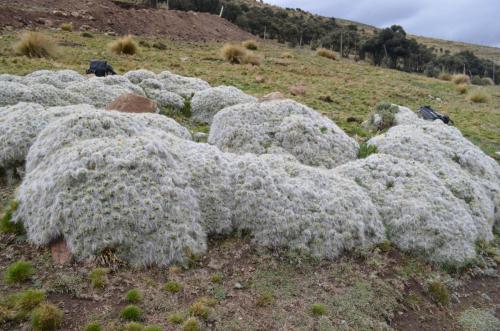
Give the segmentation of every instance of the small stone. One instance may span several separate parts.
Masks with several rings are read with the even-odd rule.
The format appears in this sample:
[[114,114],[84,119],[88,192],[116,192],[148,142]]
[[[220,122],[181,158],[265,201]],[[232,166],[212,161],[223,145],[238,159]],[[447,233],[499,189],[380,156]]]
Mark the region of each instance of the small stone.
[[238,282],[236,284],[235,282],[234,288],[237,289],[242,289],[244,288],[242,284]]

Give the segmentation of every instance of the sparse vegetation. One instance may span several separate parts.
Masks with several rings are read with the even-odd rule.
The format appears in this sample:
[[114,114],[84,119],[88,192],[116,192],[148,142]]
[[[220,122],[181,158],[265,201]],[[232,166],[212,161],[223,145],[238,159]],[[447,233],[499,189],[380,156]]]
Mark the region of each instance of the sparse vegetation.
[[7,300],[8,305],[12,308],[15,313],[15,318],[23,319],[35,308],[45,300],[45,292],[41,290],[29,289],[24,291],[16,293],[8,297]]
[[143,331],[143,326],[141,323],[135,322],[130,322],[124,325],[123,331]]
[[486,310],[482,309],[470,308],[472,309],[465,310],[460,316],[458,321],[461,327],[466,331],[475,331],[500,330],[500,320],[495,317],[495,315]]
[[86,331],[102,331],[102,327],[100,323],[96,322],[91,322],[86,325],[84,329]]
[[470,82],[470,77],[466,75],[461,74],[457,74],[452,76],[452,80],[455,84],[459,85],[460,84],[469,84]]
[[157,325],[149,325],[145,327],[143,331],[163,331],[163,328],[161,326]]
[[440,80],[447,81],[452,81],[453,78],[451,74],[445,72],[441,72],[443,73],[440,73],[438,77]]
[[4,272],[4,281],[8,284],[18,283],[22,283],[26,281],[34,275],[35,271],[31,263],[23,260],[20,260],[10,265]]
[[135,305],[128,305],[122,310],[120,315],[122,319],[129,321],[140,321],[142,318],[142,310],[138,307]]
[[464,95],[462,94],[467,94],[468,90],[468,86],[464,84],[460,85],[458,85],[457,88],[458,93]]
[[131,35],[130,35],[123,37],[113,42],[109,45],[110,50],[114,53],[120,55],[122,54],[127,55],[134,55],[138,53],[139,49],[139,47],[134,39]]
[[174,325],[181,324],[184,320],[184,316],[182,313],[178,312],[176,313],[174,313],[168,316],[168,319],[169,323]]
[[324,57],[332,60],[336,60],[336,56],[335,52],[332,51],[324,48],[320,48],[316,51],[316,55],[321,56],[319,57]]
[[20,41],[14,45],[14,50],[16,54],[26,56],[30,58],[53,58],[55,54],[56,49],[55,45],[52,40],[43,34],[38,32],[25,32],[21,37]]
[[242,64],[247,54],[247,51],[242,47],[238,45],[232,44],[227,44],[222,48],[221,53],[222,55],[225,60],[232,64]]
[[274,296],[272,292],[268,290],[264,290],[259,292],[257,299],[257,306],[262,307],[270,306],[273,302],[274,300]]
[[125,300],[130,303],[137,303],[142,301],[142,292],[138,289],[132,289],[128,291],[125,296]]
[[189,309],[189,313],[193,316],[199,317],[205,319],[208,317],[209,313],[209,308],[207,304],[202,300],[198,300],[192,304]]
[[69,22],[61,24],[60,28],[62,31],[71,32],[73,31],[74,27],[72,22]]
[[258,49],[258,45],[256,41],[254,40],[247,40],[242,43],[243,47],[244,47],[249,50],[256,50]]
[[168,282],[164,284],[163,289],[168,292],[173,293],[177,293],[181,291],[183,287],[182,284],[179,283],[175,281],[168,281]]
[[285,59],[292,59],[293,57],[292,53],[288,52],[285,52],[281,54],[280,57],[280,58]]
[[448,305],[450,301],[448,288],[441,281],[435,280],[430,283],[428,287],[428,292],[430,296],[436,303],[442,305],[442,306],[446,306]]
[[51,304],[43,304],[36,308],[33,312],[31,318],[31,324],[32,328],[36,331],[50,331],[57,330],[61,324],[63,320],[64,314],[60,309],[55,306]]
[[106,287],[108,282],[107,275],[109,273],[109,269],[105,268],[97,268],[95,269],[94,269],[90,272],[89,277],[92,287],[96,289],[102,289]]
[[16,223],[12,222],[12,218],[13,214],[17,209],[19,204],[17,200],[12,200],[6,208],[6,209],[0,220],[0,233],[4,233],[23,234],[24,232],[24,228],[21,222]]
[[185,331],[199,331],[200,329],[200,325],[199,321],[195,318],[193,317],[188,318],[184,324],[183,323],[182,330]]
[[224,277],[220,274],[218,273],[211,275],[211,282],[216,283],[221,283],[223,278]]
[[477,90],[473,92],[470,97],[470,100],[475,103],[487,103],[489,100],[489,96],[484,91],[480,90]]
[[246,53],[243,57],[241,64],[250,64],[255,66],[259,66],[261,63],[262,59],[256,54],[252,52],[246,52]]
[[311,310],[312,314],[316,316],[320,316],[325,315],[326,311],[326,307],[324,304],[316,303],[311,306]]
[[366,158],[372,154],[378,153],[377,146],[366,143],[362,143],[361,145],[360,143],[360,148],[358,152],[358,158],[361,159]]

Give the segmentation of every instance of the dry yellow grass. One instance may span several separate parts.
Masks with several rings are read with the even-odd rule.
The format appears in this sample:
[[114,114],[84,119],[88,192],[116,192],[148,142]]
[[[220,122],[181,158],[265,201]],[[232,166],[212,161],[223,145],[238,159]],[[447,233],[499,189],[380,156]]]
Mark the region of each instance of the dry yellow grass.
[[249,50],[256,50],[258,49],[258,45],[256,41],[254,40],[247,40],[242,43],[243,47],[244,47]]
[[52,40],[41,33],[35,32],[25,32],[21,37],[20,41],[15,44],[13,48],[15,53],[19,55],[23,55],[32,58],[50,58],[54,56],[56,50],[56,46]]
[[256,66],[260,65],[262,60],[261,57],[252,52],[246,52],[242,59],[242,64],[247,64],[256,65]]
[[320,48],[316,51],[316,55],[330,59],[335,60],[336,60],[336,56],[335,52],[332,51],[324,48]]
[[466,94],[468,91],[468,86],[464,84],[460,85],[458,85],[457,88],[458,93],[464,95],[462,94]]
[[123,37],[113,42],[109,45],[110,50],[114,53],[117,54],[133,55],[138,53],[139,49],[139,47],[132,36],[128,34],[128,36]]
[[286,52],[282,53],[280,57],[283,59],[289,59],[293,58],[293,55],[289,52]]
[[485,92],[482,90],[475,90],[470,97],[470,100],[475,103],[487,103],[489,100],[489,95]]
[[445,81],[451,81],[452,79],[452,75],[448,73],[443,72],[439,74],[438,79]]
[[224,45],[221,51],[222,57],[227,61],[233,64],[242,64],[244,59],[247,55],[247,51],[242,47],[238,45],[231,44],[227,44],[225,45]]
[[452,78],[453,82],[458,85],[459,84],[469,84],[470,82],[470,77],[466,75],[462,74],[456,74],[452,76]]
[[61,24],[60,29],[64,31],[70,32],[73,31],[74,27],[72,22],[68,22],[70,23],[65,23]]

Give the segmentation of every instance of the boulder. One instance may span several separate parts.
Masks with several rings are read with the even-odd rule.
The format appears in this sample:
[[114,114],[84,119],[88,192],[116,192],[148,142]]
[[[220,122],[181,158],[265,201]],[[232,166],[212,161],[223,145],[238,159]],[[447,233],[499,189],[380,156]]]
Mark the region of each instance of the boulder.
[[157,104],[153,101],[147,98],[129,93],[125,93],[127,94],[123,94],[110,103],[106,108],[108,110],[114,110],[127,113],[157,113]]
[[195,93],[191,101],[191,110],[193,118],[201,122],[210,124],[216,113],[225,108],[238,104],[248,103],[258,101],[255,97],[246,94],[237,88],[229,86],[221,86],[213,88],[209,88],[199,92]]

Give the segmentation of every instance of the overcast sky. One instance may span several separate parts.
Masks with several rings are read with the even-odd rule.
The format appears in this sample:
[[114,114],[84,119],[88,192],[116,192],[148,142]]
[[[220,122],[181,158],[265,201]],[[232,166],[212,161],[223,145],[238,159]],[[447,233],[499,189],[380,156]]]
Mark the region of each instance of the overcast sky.
[[348,19],[380,27],[385,27],[395,24],[402,25],[408,33],[450,40],[455,40],[500,47],[500,0],[264,0],[264,2],[284,7],[301,8],[321,15]]

